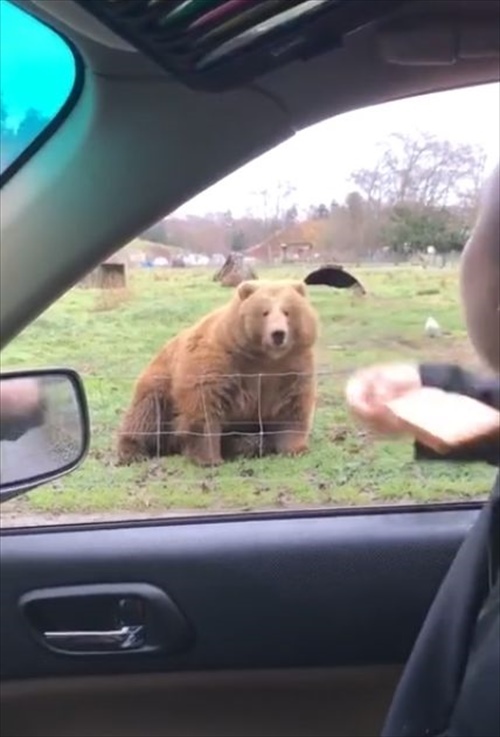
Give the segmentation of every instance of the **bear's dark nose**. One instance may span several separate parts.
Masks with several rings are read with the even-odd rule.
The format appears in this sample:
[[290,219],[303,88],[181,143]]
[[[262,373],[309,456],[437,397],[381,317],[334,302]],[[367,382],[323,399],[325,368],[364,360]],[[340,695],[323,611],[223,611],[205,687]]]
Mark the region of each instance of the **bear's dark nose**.
[[271,337],[273,342],[275,346],[280,346],[284,343],[286,336],[286,335],[285,331],[281,330],[276,330],[272,332]]

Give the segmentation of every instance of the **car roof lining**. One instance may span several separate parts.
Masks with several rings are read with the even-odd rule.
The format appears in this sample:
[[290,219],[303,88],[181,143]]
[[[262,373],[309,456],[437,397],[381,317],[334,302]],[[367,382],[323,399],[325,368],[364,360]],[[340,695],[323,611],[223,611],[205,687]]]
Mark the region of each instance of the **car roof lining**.
[[[1,324],[2,347],[92,267],[163,216],[243,164],[291,137],[296,131],[326,118],[370,105],[428,92],[495,81],[499,79],[498,58],[461,59],[450,65],[411,66],[387,63],[380,52],[378,37],[370,27],[349,36],[343,48],[304,62],[295,62],[262,77],[255,84],[233,91],[216,94],[195,92],[178,83],[142,55],[97,42],[95,26],[75,30],[79,18],[72,1],[44,0],[42,9],[37,0],[16,0],[17,4],[48,21],[80,48],[86,69],[82,95],[55,135],[2,187]],[[461,13],[484,6],[484,0],[442,3],[436,0],[436,6],[459,9]],[[68,13],[68,26],[62,19]]]

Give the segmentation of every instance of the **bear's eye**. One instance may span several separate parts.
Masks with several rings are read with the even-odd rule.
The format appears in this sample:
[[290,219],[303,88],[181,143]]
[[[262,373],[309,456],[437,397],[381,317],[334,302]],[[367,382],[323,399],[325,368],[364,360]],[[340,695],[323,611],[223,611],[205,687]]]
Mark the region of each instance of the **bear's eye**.
[[286,310],[281,311],[283,312],[283,315],[288,317],[289,316],[289,312],[290,311]]
[[264,310],[266,311],[262,311],[264,312],[262,313],[264,317],[268,316],[269,314],[269,310]]

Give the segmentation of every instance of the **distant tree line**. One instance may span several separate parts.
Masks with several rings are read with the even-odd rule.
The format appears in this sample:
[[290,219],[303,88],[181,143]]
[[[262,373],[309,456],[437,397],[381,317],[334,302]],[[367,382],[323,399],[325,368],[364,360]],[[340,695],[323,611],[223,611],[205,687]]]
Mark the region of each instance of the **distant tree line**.
[[[482,148],[440,139],[425,132],[411,137],[395,133],[380,144],[380,153],[373,166],[355,171],[351,174],[352,189],[343,202],[313,203],[302,215],[294,199],[296,190],[291,182],[281,181],[273,188],[264,188],[254,193],[254,203],[244,217],[234,217],[230,210],[203,216],[171,217],[161,221],[144,232],[141,237],[155,243],[177,246],[192,251],[211,253],[241,252],[280,230],[300,223],[304,237],[310,240],[321,253],[353,258],[369,257],[382,249],[403,257],[425,251],[431,246],[442,255],[460,251],[465,243],[474,220],[485,169],[486,157]],[[23,119],[13,124],[6,105],[0,99],[1,144],[0,148],[2,169],[15,159],[47,125],[48,121],[38,110],[28,109]]]
[[355,171],[351,175],[352,190],[343,202],[313,203],[302,215],[294,199],[295,189],[289,182],[280,182],[274,189],[266,188],[254,193],[257,200],[253,210],[244,217],[236,218],[230,212],[212,213],[202,217],[168,218],[145,233],[149,239],[207,253],[240,251],[263,240],[280,229],[300,223],[304,234],[322,254],[354,258],[370,257],[382,250],[391,252],[399,258],[425,252],[430,247],[444,257],[463,248],[474,220],[479,194],[485,171],[486,156],[482,148],[440,139],[425,133],[411,137],[394,134],[380,144],[380,153],[373,166]]

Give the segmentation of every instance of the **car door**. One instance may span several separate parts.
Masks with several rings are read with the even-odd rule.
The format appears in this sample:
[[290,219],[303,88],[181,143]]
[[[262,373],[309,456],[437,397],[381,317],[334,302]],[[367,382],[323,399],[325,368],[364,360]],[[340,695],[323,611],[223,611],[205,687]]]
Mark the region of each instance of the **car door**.
[[[467,509],[386,510],[208,519],[85,525],[3,530],[1,577],[2,594],[1,663],[2,731],[7,735],[291,735],[377,735],[401,670],[433,596],[477,512]],[[122,639],[105,638],[123,627],[140,627],[142,637],[128,648]],[[82,631],[101,632],[101,639],[79,641]]]
[[[132,283],[143,287],[135,314],[124,291],[119,298],[69,291],[61,311],[47,312],[6,348],[4,366],[41,362],[70,363],[82,373],[89,396],[94,447],[87,463],[64,483],[38,489],[2,505],[1,553],[0,704],[1,732],[8,737],[143,737],[147,735],[300,737],[376,735],[425,615],[455,554],[477,516],[487,489],[487,472],[411,477],[411,460],[384,446],[368,448],[345,417],[341,388],[348,368],[374,356],[370,318],[386,304],[407,330],[419,331],[441,284],[430,289],[413,269],[405,286],[390,276],[374,277],[383,297],[356,307],[363,344],[336,374],[321,378],[328,417],[314,435],[316,466],[284,465],[269,483],[278,489],[270,504],[260,503],[270,488],[252,487],[252,505],[245,494],[258,473],[249,464],[222,478],[220,489],[181,463],[164,476],[153,458],[144,481],[141,470],[118,471],[106,455],[134,377],[127,376],[125,390],[105,376],[109,360],[121,365],[126,326],[138,321],[137,344],[129,348],[126,368],[140,369],[152,344],[141,342],[147,332],[159,347],[165,334],[204,312],[206,295],[216,303],[222,299],[209,279],[194,278],[172,293],[171,280],[140,273]],[[18,101],[19,68],[10,67],[10,97],[2,108],[2,329],[9,340],[102,260],[162,214],[166,200],[172,209],[235,167],[292,135],[295,128],[323,117],[328,106],[316,83],[320,66],[315,66],[292,87],[287,111],[275,101],[273,91],[237,90],[216,97],[178,87],[144,59],[136,58],[101,28],[83,23],[82,9],[67,3],[25,4],[34,15],[25,16],[18,3],[11,7],[24,31],[9,34],[34,50],[51,43],[54,53],[36,59],[23,83],[51,92],[50,105],[33,113],[30,100]],[[389,74],[392,86],[367,89],[354,101],[351,84],[340,89],[343,110],[395,96],[447,85],[379,67],[380,80]],[[352,356],[350,306],[331,308],[330,296],[317,292],[315,300],[326,313],[333,341],[322,346],[329,356]],[[412,323],[400,295],[415,279],[422,289]],[[40,40],[37,15],[72,41],[54,49],[55,39]],[[379,476],[376,492],[357,481],[355,502],[348,496],[356,473],[368,479],[372,470]],[[168,505],[149,506],[148,485],[174,494]],[[139,499],[147,497],[140,512],[123,513],[122,498]],[[300,473],[316,484],[317,496],[293,485]],[[457,331],[458,313],[449,292],[444,312]],[[74,330],[84,302],[86,330]],[[394,358],[391,330],[382,349]],[[274,80],[285,94],[289,77]],[[97,354],[97,342],[108,347],[106,357]],[[329,395],[327,384],[333,375],[336,393]],[[118,314],[113,343],[108,329]],[[7,0],[2,0],[2,26],[6,21]],[[481,74],[468,66],[472,82]]]

